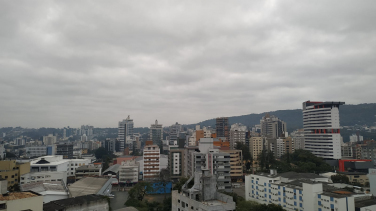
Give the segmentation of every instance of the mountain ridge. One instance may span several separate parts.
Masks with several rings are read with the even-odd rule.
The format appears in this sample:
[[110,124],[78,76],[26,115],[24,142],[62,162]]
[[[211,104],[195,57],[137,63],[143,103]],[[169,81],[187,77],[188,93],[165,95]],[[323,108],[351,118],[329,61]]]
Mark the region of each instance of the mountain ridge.
[[[251,127],[256,124],[259,124],[261,118],[267,113],[274,115],[287,123],[287,128],[288,132],[292,132],[292,131],[303,127],[302,118],[302,109],[291,109],[287,110],[281,110],[259,113],[255,113],[237,116],[229,117],[229,124],[240,123],[247,126],[247,127]],[[376,121],[376,103],[364,103],[355,105],[352,104],[340,106],[340,126],[364,125],[369,125],[367,126],[375,125]],[[215,118],[202,121],[195,124],[184,124],[185,127],[189,128],[193,128],[197,125],[204,126],[209,127],[207,126],[215,127]]]

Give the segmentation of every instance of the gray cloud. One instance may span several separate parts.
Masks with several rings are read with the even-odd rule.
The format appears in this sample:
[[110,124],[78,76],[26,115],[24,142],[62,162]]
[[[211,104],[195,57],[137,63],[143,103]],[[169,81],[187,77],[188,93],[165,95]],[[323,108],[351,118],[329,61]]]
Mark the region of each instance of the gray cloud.
[[135,121],[135,126],[147,126],[157,119],[166,126],[175,122],[192,123],[219,116],[229,116],[283,109],[300,108],[303,100],[340,100],[350,104],[376,102],[373,90],[370,86],[376,80],[376,28],[374,24],[376,3],[372,1],[320,1],[306,2],[268,0],[264,1],[191,1],[187,2],[149,1],[128,2],[122,1],[101,2],[85,1],[1,1],[0,6],[0,126],[49,127],[78,126],[82,124],[91,124],[97,127],[116,127],[118,121],[130,114]]

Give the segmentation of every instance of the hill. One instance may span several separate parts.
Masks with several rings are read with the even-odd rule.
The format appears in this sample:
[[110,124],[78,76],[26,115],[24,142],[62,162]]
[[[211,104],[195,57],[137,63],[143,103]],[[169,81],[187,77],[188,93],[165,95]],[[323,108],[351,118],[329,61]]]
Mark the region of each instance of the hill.
[[[375,125],[376,121],[376,103],[372,103],[370,104],[348,105],[344,105],[340,107],[340,122],[341,126],[366,125],[370,126]],[[267,113],[274,115],[278,117],[287,123],[288,132],[292,132],[293,130],[298,129],[303,127],[302,118],[302,109],[296,109],[294,110],[281,110],[261,113],[259,114],[248,114],[246,115],[229,117],[229,121],[230,125],[236,123],[241,123],[249,127],[251,127],[256,124],[259,124],[261,118]],[[215,127],[215,118],[203,121],[196,124],[185,125],[186,127],[191,128],[198,124],[202,126],[208,126]]]

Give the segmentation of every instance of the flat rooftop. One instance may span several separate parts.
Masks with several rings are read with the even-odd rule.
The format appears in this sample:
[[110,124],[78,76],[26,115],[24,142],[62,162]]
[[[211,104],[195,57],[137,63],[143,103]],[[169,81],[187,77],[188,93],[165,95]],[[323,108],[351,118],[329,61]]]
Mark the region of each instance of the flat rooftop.
[[17,199],[20,199],[29,198],[38,196],[40,196],[35,193],[29,192],[12,192],[7,194],[1,195],[0,196],[0,201],[19,200]]
[[55,181],[45,182],[41,181],[43,182],[38,182],[26,184],[22,184],[21,186],[21,190],[24,191],[31,191],[39,193],[41,192],[48,191],[62,192],[66,192],[66,190],[63,185],[61,181]]
[[106,183],[109,179],[109,178],[88,177],[87,177],[84,178],[70,185],[69,188],[72,197],[74,197],[88,195],[93,194],[97,194],[100,190]]

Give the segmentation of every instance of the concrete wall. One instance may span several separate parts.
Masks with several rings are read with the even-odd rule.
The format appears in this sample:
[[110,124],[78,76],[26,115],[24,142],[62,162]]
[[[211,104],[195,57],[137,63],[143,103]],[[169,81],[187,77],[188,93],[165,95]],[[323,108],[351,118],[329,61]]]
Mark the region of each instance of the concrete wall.
[[68,193],[64,192],[47,191],[43,192],[38,193],[42,195],[43,195],[43,202],[46,203],[53,201],[62,199],[66,199],[70,197],[69,196]]
[[107,211],[109,210],[109,206],[107,200],[105,199],[101,200],[95,201],[90,201],[89,203],[85,203],[80,205],[76,205],[69,207],[66,208],[66,211],[95,211],[93,210],[100,211]]
[[[6,201],[7,205],[7,209],[5,211],[31,210],[36,211],[42,211],[43,209],[43,196],[35,196],[37,197],[33,197],[15,200]],[[2,202],[0,202],[0,203],[4,203]]]

